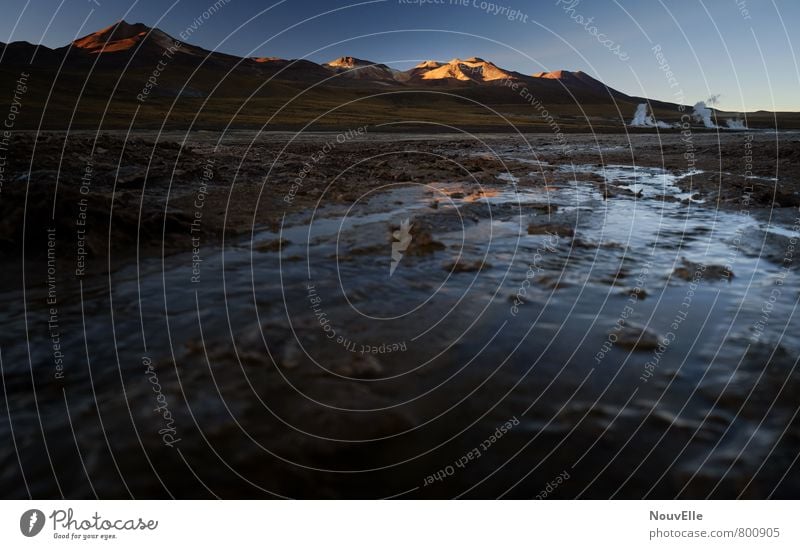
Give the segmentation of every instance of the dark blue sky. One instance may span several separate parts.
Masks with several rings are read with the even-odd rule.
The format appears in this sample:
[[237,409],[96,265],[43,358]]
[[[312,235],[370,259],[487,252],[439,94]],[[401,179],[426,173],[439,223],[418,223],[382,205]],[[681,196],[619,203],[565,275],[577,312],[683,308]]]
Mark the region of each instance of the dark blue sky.
[[[800,70],[798,66],[800,3],[796,0],[578,0],[439,0],[435,1],[395,0],[352,2],[337,0],[289,0],[274,2],[258,0],[230,0],[194,32],[188,42],[227,53],[309,59],[322,62],[347,54],[405,69],[424,59],[448,60],[454,57],[480,56],[502,67],[526,73],[559,69],[582,70],[627,93],[674,101],[677,90],[683,90],[686,104],[720,93],[720,107],[732,110],[800,110]],[[148,24],[176,36],[218,0],[3,0],[3,16],[0,20],[0,41],[24,40],[58,47],[120,19]],[[674,74],[672,88],[652,48],[658,44]],[[514,21],[507,17],[513,9],[520,11]],[[494,14],[492,4],[506,11]]]

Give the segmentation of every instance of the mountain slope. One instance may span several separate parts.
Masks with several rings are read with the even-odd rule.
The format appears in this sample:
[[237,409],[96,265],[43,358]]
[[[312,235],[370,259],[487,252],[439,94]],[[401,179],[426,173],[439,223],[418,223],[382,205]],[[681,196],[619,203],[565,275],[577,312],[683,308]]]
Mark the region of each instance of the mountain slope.
[[[582,72],[556,71],[527,75],[504,69],[478,56],[444,62],[429,60],[405,71],[348,55],[322,64],[303,59],[290,60],[273,57],[238,57],[179,42],[163,31],[141,24],[122,21],[56,49],[19,42],[0,46],[0,84],[12,87],[21,70],[32,72],[30,89],[23,117],[45,112],[45,126],[57,127],[74,118],[76,125],[101,123],[115,127],[126,127],[131,114],[137,112],[137,124],[153,124],[168,115],[173,126],[191,122],[210,126],[271,124],[277,127],[295,127],[323,113],[326,118],[318,123],[339,127],[358,122],[380,123],[404,120],[486,127],[508,123],[536,127],[544,125],[536,105],[542,106],[566,124],[592,116],[619,127],[631,116],[640,99],[629,97]],[[654,108],[675,111],[675,105],[650,102]],[[146,100],[137,99],[147,85]],[[48,97],[50,88],[59,90]]]
[[130,50],[139,47],[144,44],[151,48],[155,49],[159,52],[172,46],[174,42],[168,35],[157,29],[152,29],[141,23],[131,24],[121,21],[116,24],[73,41],[72,46],[89,54],[111,53]]
[[[93,66],[106,70],[137,67],[154,69],[161,63],[170,65],[170,72],[177,74],[190,73],[195,70],[242,71],[264,80],[274,79],[311,85],[323,82],[327,85],[366,88],[373,86],[424,87],[440,87],[489,86],[498,88],[510,81],[523,82],[551,101],[559,94],[563,103],[577,99],[610,101],[613,97],[628,98],[623,94],[610,90],[602,83],[581,72],[559,71],[528,76],[501,68],[489,61],[476,57],[453,59],[447,62],[425,61],[406,71],[396,70],[386,65],[345,55],[322,65],[306,60],[289,60],[272,57],[244,58],[212,51],[177,41],[166,33],[143,24],[120,21],[113,25],[75,40],[68,46],[56,49],[19,42],[3,46],[1,65],[14,66],[27,65],[33,57],[35,67],[58,67],[63,61],[65,70],[85,70]],[[220,80],[226,73],[220,72]],[[506,92],[497,92],[506,97]]]
[[94,60],[99,57],[99,62],[104,64],[123,63],[139,66],[162,62],[173,64],[196,65],[202,63],[230,68],[240,63],[249,61],[235,56],[211,51],[179,41],[159,29],[151,28],[141,23],[130,24],[125,21],[119,21],[113,25],[73,41],[70,55],[78,58],[87,57]]
[[324,64],[323,66],[343,77],[382,82],[396,82],[395,74],[397,72],[384,64],[380,64],[348,56],[343,56]]
[[424,81],[452,81],[478,83],[478,84],[496,82],[509,79],[515,80],[522,76],[517,73],[504,70],[491,63],[477,57],[471,57],[463,60],[457,58],[445,63],[434,61],[426,61],[407,71],[407,81],[417,82]]

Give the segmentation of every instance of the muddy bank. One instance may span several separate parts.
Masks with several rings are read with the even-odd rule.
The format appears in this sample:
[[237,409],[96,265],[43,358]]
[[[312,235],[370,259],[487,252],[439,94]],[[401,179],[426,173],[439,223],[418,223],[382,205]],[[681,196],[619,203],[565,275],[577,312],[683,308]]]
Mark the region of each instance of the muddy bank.
[[[722,134],[698,133],[691,135],[567,135],[567,146],[557,145],[548,135],[505,136],[499,135],[412,137],[364,132],[360,134],[269,134],[231,133],[219,141],[215,133],[175,134],[100,134],[15,134],[4,174],[3,199],[0,203],[0,252],[8,259],[18,257],[24,240],[29,257],[45,253],[49,229],[66,246],[79,246],[77,230],[85,230],[80,243],[88,261],[102,272],[109,259],[124,261],[136,255],[184,251],[200,238],[204,245],[215,245],[261,227],[276,227],[284,216],[297,216],[321,203],[346,203],[391,184],[460,180],[488,183],[505,171],[518,178],[520,186],[543,186],[563,175],[569,164],[601,170],[618,164],[661,168],[674,173],[694,172],[677,183],[685,190],[722,207],[787,208],[800,206],[800,137],[788,133],[777,139],[770,133],[731,132]],[[603,175],[580,169],[571,176],[605,185]],[[531,158],[522,163],[508,151],[520,151]]]

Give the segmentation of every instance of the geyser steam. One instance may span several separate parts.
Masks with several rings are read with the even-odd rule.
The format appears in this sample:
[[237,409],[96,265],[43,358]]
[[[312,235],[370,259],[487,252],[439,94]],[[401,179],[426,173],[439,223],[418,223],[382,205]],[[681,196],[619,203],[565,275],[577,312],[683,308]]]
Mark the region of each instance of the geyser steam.
[[735,130],[744,130],[748,129],[746,125],[744,120],[739,117],[735,119],[726,119],[725,121],[728,129]]
[[638,105],[633,119],[630,124],[632,126],[647,126],[653,124],[648,124],[651,120],[647,113],[647,103],[643,103]]
[[660,121],[656,121],[652,115],[648,114],[648,105],[645,103],[641,103],[637,107],[634,117],[630,124],[633,127],[650,127],[669,128],[672,127],[668,124]]
[[712,106],[717,103],[720,95],[713,95],[706,101],[701,101],[695,104],[693,110],[693,117],[695,121],[700,122],[707,128],[718,128],[712,121],[712,111],[707,107],[707,103]]

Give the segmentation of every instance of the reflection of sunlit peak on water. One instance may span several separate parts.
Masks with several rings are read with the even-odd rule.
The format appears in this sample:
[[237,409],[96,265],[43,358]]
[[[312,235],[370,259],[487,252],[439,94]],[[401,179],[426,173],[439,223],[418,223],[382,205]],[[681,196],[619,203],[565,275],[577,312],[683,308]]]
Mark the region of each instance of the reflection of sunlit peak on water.
[[494,189],[491,190],[487,189],[483,189],[466,195],[463,199],[464,202],[474,202],[478,201],[497,197],[501,195],[501,191]]

